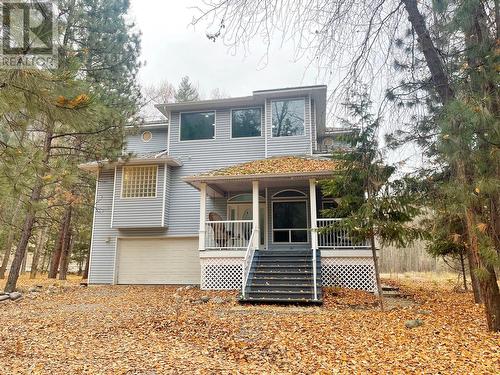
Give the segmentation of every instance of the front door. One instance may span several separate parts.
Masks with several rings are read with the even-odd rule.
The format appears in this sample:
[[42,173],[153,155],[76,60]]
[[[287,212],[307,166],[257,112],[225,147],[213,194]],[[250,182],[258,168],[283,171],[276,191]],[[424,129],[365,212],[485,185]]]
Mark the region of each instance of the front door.
[[[239,203],[237,204],[228,204],[228,216],[230,220],[253,220],[253,211],[251,203]],[[266,216],[265,203],[260,203],[259,208],[260,244],[261,248],[265,248],[265,241],[267,233],[267,223]]]

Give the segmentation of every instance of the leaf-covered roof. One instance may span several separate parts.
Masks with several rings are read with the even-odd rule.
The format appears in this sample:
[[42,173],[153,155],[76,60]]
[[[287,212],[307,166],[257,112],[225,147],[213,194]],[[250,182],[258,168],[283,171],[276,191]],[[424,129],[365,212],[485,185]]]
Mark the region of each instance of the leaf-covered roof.
[[219,169],[200,174],[196,177],[236,176],[257,175],[294,174],[304,173],[325,172],[337,170],[339,166],[339,162],[328,159],[322,158],[287,156],[282,157],[275,157],[257,160]]

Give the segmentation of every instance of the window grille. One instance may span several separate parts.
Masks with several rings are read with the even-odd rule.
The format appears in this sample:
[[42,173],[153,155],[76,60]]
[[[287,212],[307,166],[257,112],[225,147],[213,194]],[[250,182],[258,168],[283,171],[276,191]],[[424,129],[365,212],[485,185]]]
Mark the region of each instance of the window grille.
[[128,166],[123,168],[122,198],[135,198],[156,197],[157,177],[158,166]]

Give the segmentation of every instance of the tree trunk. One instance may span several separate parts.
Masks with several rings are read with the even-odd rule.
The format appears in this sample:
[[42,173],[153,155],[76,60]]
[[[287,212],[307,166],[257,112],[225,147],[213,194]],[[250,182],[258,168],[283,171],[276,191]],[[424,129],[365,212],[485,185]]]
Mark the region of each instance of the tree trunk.
[[[475,213],[471,207],[466,207],[465,211],[467,235],[470,243],[469,250],[473,259],[472,266],[478,265],[480,269],[487,271],[488,277],[478,278],[481,294],[485,304],[485,310],[488,327],[490,331],[500,331],[500,295],[495,273],[493,267],[482,261],[481,257],[476,229],[477,222]],[[416,0],[402,0],[409,16],[409,20],[417,34],[419,44],[422,49],[427,65],[431,74],[434,85],[443,105],[447,105],[450,101],[455,99],[455,94],[449,82],[448,76],[445,70],[438,52],[435,47],[429,33],[422,15],[418,9]],[[457,180],[465,186],[467,186],[467,178],[464,160],[458,158],[454,164]]]
[[43,151],[44,158],[42,162],[43,163],[32,189],[20,239],[18,243],[5,288],[5,292],[13,292],[16,288],[21,263],[25,255],[28,243],[31,236],[35,221],[36,209],[36,205],[40,200],[43,187],[43,181],[42,179],[48,169],[48,163],[50,156],[50,152],[52,140],[52,131],[48,130],[45,135]]
[[24,221],[24,223],[20,239],[18,243],[7,281],[5,288],[5,292],[13,292],[16,287],[20,269],[21,269],[21,264],[23,260],[32,231],[35,220],[35,209],[31,203],[36,203],[40,199],[42,188],[42,181],[37,181],[32,191],[30,198],[30,205]]
[[44,250],[44,245],[45,245],[48,228],[49,227],[44,227],[40,232],[36,249],[35,249],[32,261],[30,275],[30,279],[32,279],[36,278],[39,266],[41,252]]
[[0,268],[0,279],[5,279],[5,273],[12,250],[12,246],[14,241],[15,235],[15,231],[16,233],[15,227],[18,215],[20,211],[22,203],[21,199],[19,198],[15,206],[13,214],[11,218],[9,231],[5,245],[5,251]]
[[71,227],[70,227],[66,230],[65,237],[63,244],[63,249],[61,257],[59,273],[59,280],[66,280],[70,257],[72,245],[72,234]]
[[466,275],[466,271],[465,266],[464,257],[463,253],[460,253],[460,261],[462,274],[464,289],[465,291],[469,291],[468,290]]
[[432,40],[429,32],[426,26],[424,18],[418,9],[416,0],[402,0],[409,16],[409,21],[416,32],[418,37],[418,41],[423,53],[428,67],[431,73],[433,83],[444,105],[445,104],[454,98],[454,92],[449,82],[448,75],[445,71],[439,54]]
[[21,265],[20,272],[20,276],[24,274],[26,271],[26,265],[27,261],[28,251],[26,251],[23,258]]
[[67,205],[65,209],[62,222],[60,224],[60,228],[57,240],[56,241],[54,250],[52,254],[48,276],[48,278],[56,278],[60,262],[61,256],[63,251],[66,234],[69,228],[71,217],[71,213],[72,209],[70,205]]
[[[469,237],[470,243],[471,255],[475,265],[478,265],[478,269],[486,271],[484,275],[478,276],[478,281],[485,308],[487,324],[490,331],[496,332],[500,331],[500,293],[494,268],[489,264],[482,261],[479,249],[478,237],[474,233],[474,236]],[[477,225],[475,218],[470,209],[466,211],[467,228],[475,228]]]
[[370,238],[372,254],[373,259],[374,263],[374,268],[376,279],[379,303],[381,311],[384,311],[383,294],[380,277],[378,262],[376,251],[375,236],[374,238],[373,232]]
[[476,304],[482,304],[483,302],[481,295],[480,286],[478,280],[478,278],[475,271],[476,270],[478,266],[474,264],[474,260],[472,257],[472,253],[469,251],[467,251],[467,254],[469,266],[469,270],[471,281],[472,288],[474,296],[474,300]]
[[43,250],[43,256],[40,263],[40,267],[39,268],[41,273],[44,273],[46,270],[46,264],[47,254],[47,250],[45,247]]
[[82,275],[82,279],[88,279],[89,274],[90,258],[90,253],[91,249],[89,247],[88,253],[87,251],[85,266],[84,271]]

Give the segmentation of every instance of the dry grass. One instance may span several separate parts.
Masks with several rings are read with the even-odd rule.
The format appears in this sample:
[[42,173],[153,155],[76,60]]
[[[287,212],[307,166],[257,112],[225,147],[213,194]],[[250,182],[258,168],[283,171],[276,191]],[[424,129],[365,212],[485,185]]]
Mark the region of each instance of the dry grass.
[[[486,332],[482,308],[473,304],[471,294],[454,292],[447,283],[423,281],[399,280],[404,292],[415,300],[415,304],[396,306],[388,312],[378,312],[373,296],[363,292],[327,289],[324,307],[247,306],[236,303],[234,292],[203,292],[196,288],[187,290],[169,286],[105,286],[79,287],[77,277],[65,282],[55,282],[63,287],[51,288],[54,293],[34,293],[17,302],[5,302],[0,305],[0,374],[145,374],[276,373],[304,374],[317,373],[415,373],[500,374],[500,335]],[[19,284],[25,289],[35,284],[42,284],[45,291],[52,281],[41,280],[31,281],[23,278]],[[414,329],[405,328],[405,320],[415,318],[424,319],[424,325]],[[199,297],[204,296],[225,298],[224,303],[199,303]]]

